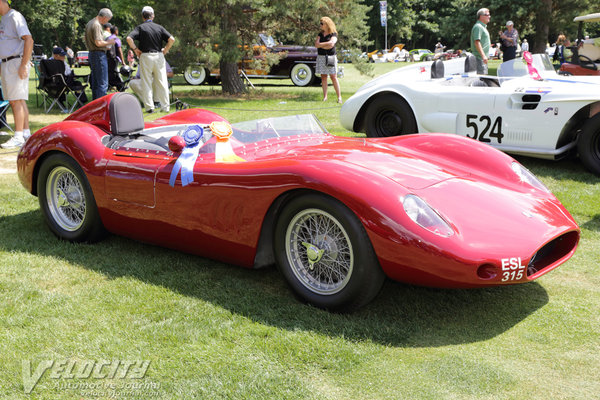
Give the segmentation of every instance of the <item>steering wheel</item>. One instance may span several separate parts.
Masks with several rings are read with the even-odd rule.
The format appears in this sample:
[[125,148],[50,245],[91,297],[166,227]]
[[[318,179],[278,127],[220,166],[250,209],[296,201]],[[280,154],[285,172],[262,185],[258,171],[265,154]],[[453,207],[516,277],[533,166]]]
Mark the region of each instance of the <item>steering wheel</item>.
[[597,67],[595,63],[588,57],[584,55],[579,55],[579,62],[582,67],[594,70],[597,70]]

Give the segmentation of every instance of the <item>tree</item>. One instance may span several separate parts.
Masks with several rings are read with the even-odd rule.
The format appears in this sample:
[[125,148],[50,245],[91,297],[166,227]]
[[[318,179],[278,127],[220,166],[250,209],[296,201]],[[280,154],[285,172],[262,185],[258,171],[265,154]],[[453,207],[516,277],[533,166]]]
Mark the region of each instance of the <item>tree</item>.
[[[266,31],[275,33],[280,39],[289,40],[302,45],[312,45],[318,32],[318,20],[320,16],[327,15],[338,21],[338,25],[344,27],[340,40],[340,46],[347,44],[357,46],[367,40],[367,28],[364,17],[368,7],[361,4],[359,0],[319,0],[307,2],[291,0],[175,0],[171,2],[156,3],[156,12],[170,17],[165,26],[177,39],[175,50],[178,55],[177,63],[181,68],[198,62],[211,66],[219,65],[222,82],[222,88],[225,93],[234,94],[242,93],[245,89],[244,85],[239,76],[237,66],[245,53],[252,51],[250,45],[254,43],[259,32]],[[265,60],[266,64],[274,60]]]

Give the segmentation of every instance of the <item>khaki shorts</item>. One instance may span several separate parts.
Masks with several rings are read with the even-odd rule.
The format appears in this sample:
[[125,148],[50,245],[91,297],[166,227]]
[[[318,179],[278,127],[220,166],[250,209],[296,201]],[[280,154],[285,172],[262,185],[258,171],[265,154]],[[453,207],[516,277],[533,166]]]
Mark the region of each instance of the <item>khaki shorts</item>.
[[28,100],[29,94],[29,77],[30,65],[27,66],[27,75],[26,79],[21,79],[18,75],[18,70],[22,60],[21,58],[17,58],[8,61],[1,64],[1,80],[3,96],[5,100],[13,101],[14,100]]

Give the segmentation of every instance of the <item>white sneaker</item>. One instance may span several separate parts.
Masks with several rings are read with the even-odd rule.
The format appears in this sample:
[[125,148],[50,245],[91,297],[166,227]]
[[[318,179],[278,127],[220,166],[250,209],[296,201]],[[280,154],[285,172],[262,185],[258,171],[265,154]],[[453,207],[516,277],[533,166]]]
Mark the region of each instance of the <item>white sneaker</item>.
[[8,149],[20,147],[24,144],[24,139],[22,138],[18,138],[13,136],[13,137],[6,142],[1,144],[1,148]]
[[28,141],[26,140],[31,136],[31,132],[27,133],[24,132],[23,137],[24,137],[24,141]]

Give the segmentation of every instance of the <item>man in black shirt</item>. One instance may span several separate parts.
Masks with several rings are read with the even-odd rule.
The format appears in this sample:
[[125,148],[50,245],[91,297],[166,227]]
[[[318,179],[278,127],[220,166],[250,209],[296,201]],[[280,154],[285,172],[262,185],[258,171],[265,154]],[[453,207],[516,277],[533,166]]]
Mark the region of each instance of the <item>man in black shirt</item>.
[[[162,112],[169,112],[169,97],[167,76],[164,57],[168,52],[175,40],[173,36],[161,25],[154,23],[154,10],[149,6],[145,6],[142,10],[142,15],[144,22],[136,27],[127,37],[127,42],[139,59],[139,67],[140,71],[142,101],[144,104],[146,111],[150,113],[154,111],[154,106],[153,97],[157,99],[161,106]],[[153,94],[153,80],[156,84],[155,86],[158,93]],[[138,47],[135,46],[134,40],[138,40]],[[162,48],[165,41],[166,45]]]

